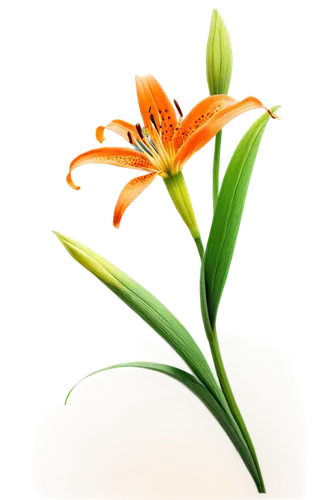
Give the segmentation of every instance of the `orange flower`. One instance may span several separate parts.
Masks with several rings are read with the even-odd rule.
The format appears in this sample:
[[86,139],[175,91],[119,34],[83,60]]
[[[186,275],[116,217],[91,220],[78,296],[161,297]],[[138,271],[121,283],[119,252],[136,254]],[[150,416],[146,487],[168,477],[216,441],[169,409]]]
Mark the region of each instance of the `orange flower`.
[[[252,109],[262,108],[270,112],[257,98],[249,97],[240,101],[226,95],[216,95],[208,97],[197,104],[184,119],[178,103],[174,100],[175,108],[171,103],[161,86],[151,74],[144,77],[136,76],[136,86],[138,100],[144,126],[136,125],[120,120],[114,120],[105,127],[98,127],[96,131],[96,137],[101,144],[105,140],[104,133],[105,128],[116,132],[129,142],[135,148],[111,147],[104,147],[92,150],[82,154],[72,161],[67,178],[68,185],[75,189],[81,189],[72,181],[72,170],[81,165],[99,163],[108,164],[140,170],[147,174],[135,178],[128,183],[122,191],[117,202],[114,214],[113,225],[118,228],[122,217],[126,209],[137,197],[141,192],[149,186],[158,175],[166,180],[179,175],[185,163],[208,142],[229,122],[241,114]],[[185,219],[186,216],[182,214],[179,206],[175,203],[178,210],[194,235],[196,230],[188,224],[196,225],[194,214],[189,224]]]

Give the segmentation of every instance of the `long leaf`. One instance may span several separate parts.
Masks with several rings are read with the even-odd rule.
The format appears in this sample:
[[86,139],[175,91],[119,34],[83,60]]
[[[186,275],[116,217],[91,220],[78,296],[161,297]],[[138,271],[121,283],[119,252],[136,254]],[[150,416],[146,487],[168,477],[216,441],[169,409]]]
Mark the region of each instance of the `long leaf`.
[[254,480],[258,485],[258,477],[256,467],[251,456],[244,445],[244,440],[239,432],[235,433],[233,426],[230,422],[229,416],[222,407],[218,404],[216,400],[205,386],[195,377],[189,373],[176,367],[158,363],[146,362],[131,362],[113,365],[94,372],[88,375],[75,384],[66,397],[65,406],[70,395],[76,386],[85,379],[99,373],[117,368],[128,367],[134,367],[148,369],[162,373],[178,381],[188,388],[191,392],[197,396],[208,409],[226,432],[232,442],[240,454]]
[[190,334],[172,313],[155,297],[144,288],[104,258],[87,247],[67,236],[54,232],[58,238],[73,258],[94,275],[154,329],[181,357],[198,378],[210,391],[218,402],[223,406],[227,407],[224,397],[202,352]]
[[[271,119],[270,114],[265,112],[257,117],[249,126],[236,145],[226,166],[226,170],[222,180],[219,196],[213,215],[211,227],[208,238],[205,255],[201,266],[199,278],[199,293],[201,318],[204,330],[219,382],[233,416],[244,439],[255,464],[259,480],[259,493],[265,493],[265,485],[260,466],[254,445],[236,401],[225,369],[217,336],[216,323],[219,306],[227,285],[238,239],[240,234],[242,219],[245,211],[248,194],[256,163],[266,131]],[[273,106],[272,112],[276,110],[280,106]]]
[[[230,267],[237,238],[248,188],[256,157],[264,130],[270,118],[269,114],[265,113],[251,126],[238,145],[231,159],[223,180],[215,210],[207,246],[202,265],[201,282],[201,299],[203,316],[209,319],[209,324],[205,321],[206,330],[214,330],[219,305]],[[274,113],[280,106],[274,106],[270,111]]]
[[144,288],[101,256],[82,244],[64,235],[55,232],[58,238],[73,258],[93,274],[153,328],[163,339],[167,341],[182,358],[197,377],[224,413],[228,416],[229,422],[226,432],[232,437],[232,441],[243,459],[257,486],[261,483],[253,459],[246,443],[222,392],[218,386],[205,358],[201,351],[189,333],[185,328],[169,310]]

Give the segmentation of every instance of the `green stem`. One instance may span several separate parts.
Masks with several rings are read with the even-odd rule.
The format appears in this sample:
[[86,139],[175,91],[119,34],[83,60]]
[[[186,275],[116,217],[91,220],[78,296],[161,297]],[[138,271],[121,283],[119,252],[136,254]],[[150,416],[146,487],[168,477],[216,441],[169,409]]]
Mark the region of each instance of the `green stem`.
[[219,179],[220,157],[221,148],[222,134],[222,130],[220,130],[217,134],[215,138],[215,145],[213,165],[213,209],[215,210],[216,205],[219,193]]
[[204,248],[202,242],[199,229],[196,220],[190,197],[187,188],[182,172],[181,171],[177,174],[164,179],[164,182],[171,198],[177,210],[190,231],[195,242],[201,259],[202,260],[204,252]]
[[251,437],[237,403],[228,378],[224,365],[216,327],[212,328],[208,313],[206,291],[204,272],[204,261],[201,265],[199,277],[199,290],[200,312],[201,320],[208,346],[212,359],[217,377],[223,394],[223,398],[227,406],[226,410],[230,417],[237,427],[238,431],[251,458],[251,464],[247,461],[246,465],[256,484],[259,493],[266,493],[266,489],[259,462]]
[[198,238],[194,238],[194,240],[196,244],[201,260],[201,261],[203,260],[204,252],[204,247],[200,235]]
[[209,346],[217,376],[219,382],[233,416],[239,427],[250,452],[258,472],[261,488],[259,493],[266,493],[264,481],[260,467],[259,462],[252,439],[246,425],[245,421],[239,408],[228,378],[226,370],[223,362],[221,350],[216,329],[214,328],[212,337]]

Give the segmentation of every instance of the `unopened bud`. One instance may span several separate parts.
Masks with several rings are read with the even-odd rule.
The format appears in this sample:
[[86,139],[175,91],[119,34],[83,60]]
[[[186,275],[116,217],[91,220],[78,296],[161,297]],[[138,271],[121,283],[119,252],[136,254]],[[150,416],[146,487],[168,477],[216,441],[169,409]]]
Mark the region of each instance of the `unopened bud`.
[[233,60],[231,42],[227,28],[222,18],[217,9],[214,9],[212,15],[211,23],[207,45],[206,60],[207,79],[210,95],[223,94],[228,94],[232,72]]

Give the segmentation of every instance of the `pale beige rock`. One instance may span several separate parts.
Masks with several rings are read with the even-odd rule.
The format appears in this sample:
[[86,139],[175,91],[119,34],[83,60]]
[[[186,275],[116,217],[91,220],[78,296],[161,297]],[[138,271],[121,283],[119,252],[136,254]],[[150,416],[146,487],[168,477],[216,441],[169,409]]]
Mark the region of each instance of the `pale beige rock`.
[[[139,369],[130,368],[111,371],[93,377],[85,381],[75,389],[66,407],[59,405],[46,415],[40,427],[36,440],[34,466],[35,487],[42,496],[64,498],[161,499],[186,499],[251,498],[258,497],[254,484],[237,453],[221,428],[199,400],[180,384],[161,374]],[[297,382],[291,364],[286,355],[268,344],[236,335],[222,339],[222,350],[233,389],[255,445],[265,479],[268,498],[296,498],[305,495],[305,434],[302,409]]]

